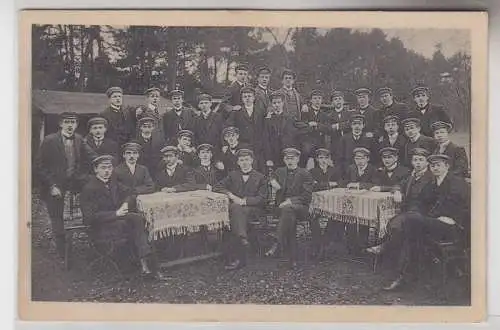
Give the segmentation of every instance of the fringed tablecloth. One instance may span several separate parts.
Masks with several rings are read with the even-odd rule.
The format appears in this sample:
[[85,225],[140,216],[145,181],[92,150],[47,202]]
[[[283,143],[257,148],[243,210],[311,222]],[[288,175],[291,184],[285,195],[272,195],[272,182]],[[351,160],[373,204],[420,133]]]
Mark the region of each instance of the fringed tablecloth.
[[398,213],[399,209],[399,205],[395,202],[391,193],[385,192],[377,192],[349,190],[341,188],[337,188],[329,190],[320,191],[312,193],[312,201],[310,205],[310,213],[346,223],[355,223],[377,229],[380,238],[385,234],[388,221]]
[[200,226],[207,226],[209,230],[219,229],[226,225],[229,225],[228,206],[228,199],[226,195],[207,191],[196,191],[176,193],[167,193],[161,192],[145,195],[139,195],[137,198],[137,209],[142,212],[146,219],[149,233],[151,239],[155,240],[169,236],[199,231]]

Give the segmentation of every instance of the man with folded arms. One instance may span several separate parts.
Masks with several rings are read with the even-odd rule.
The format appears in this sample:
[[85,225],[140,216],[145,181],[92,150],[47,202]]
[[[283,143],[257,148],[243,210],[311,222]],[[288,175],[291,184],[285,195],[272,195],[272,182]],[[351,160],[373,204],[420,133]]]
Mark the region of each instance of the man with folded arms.
[[118,182],[115,176],[113,176],[113,157],[110,155],[102,155],[94,159],[92,163],[95,174],[85,186],[82,191],[81,196],[81,204],[84,222],[90,226],[92,235],[96,238],[105,237],[106,233],[121,234],[125,235],[134,245],[136,253],[140,260],[141,270],[141,276],[153,277],[159,280],[165,279],[158,271],[154,271],[150,268],[152,260],[152,249],[148,241],[148,236],[145,229],[145,219],[138,213],[131,212],[131,207],[136,197],[132,190]]
[[278,168],[273,175],[271,181],[271,185],[276,192],[276,201],[278,205],[279,212],[278,239],[278,245],[275,244],[265,255],[274,255],[280,246],[282,255],[286,258],[292,268],[296,266],[297,254],[296,228],[298,220],[306,220],[308,215],[308,208],[312,198],[313,182],[312,176],[306,169],[298,167],[300,156],[300,150],[293,148],[287,148],[283,150],[285,167]]
[[229,209],[229,215],[231,231],[230,250],[226,251],[229,262],[226,266],[226,270],[234,270],[245,266],[247,262],[247,255],[249,246],[248,235],[248,223],[258,218],[266,200],[267,194],[267,188],[266,179],[264,175],[253,169],[254,155],[252,150],[248,149],[239,149],[237,152],[237,162],[240,170],[231,171],[228,176],[217,184],[214,191],[226,194],[230,200]]
[[119,146],[129,141],[134,136],[135,130],[135,114],[131,113],[130,109],[125,107],[123,104],[123,90],[119,87],[111,87],[105,92],[109,100],[109,106],[99,115],[106,118],[108,124],[107,129],[107,133],[108,137],[117,142]]

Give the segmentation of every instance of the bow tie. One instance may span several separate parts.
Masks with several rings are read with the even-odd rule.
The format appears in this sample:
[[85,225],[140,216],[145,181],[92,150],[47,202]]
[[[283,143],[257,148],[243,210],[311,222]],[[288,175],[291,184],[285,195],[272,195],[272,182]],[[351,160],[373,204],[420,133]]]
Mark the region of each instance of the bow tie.
[[251,171],[245,172],[241,171],[241,173],[243,176],[247,176],[250,175]]
[[75,135],[74,134],[70,136],[69,137],[64,135],[63,136],[65,140],[74,140],[75,139]]

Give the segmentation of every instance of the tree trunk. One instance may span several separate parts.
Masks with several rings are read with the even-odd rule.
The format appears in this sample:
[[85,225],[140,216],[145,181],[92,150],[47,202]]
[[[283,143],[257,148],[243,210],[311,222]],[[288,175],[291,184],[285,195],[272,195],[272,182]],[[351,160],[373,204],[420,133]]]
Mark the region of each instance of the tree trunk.
[[176,82],[177,66],[177,34],[174,28],[167,28],[167,37],[168,35],[167,42],[167,76],[168,82],[167,80],[169,90],[175,89]]

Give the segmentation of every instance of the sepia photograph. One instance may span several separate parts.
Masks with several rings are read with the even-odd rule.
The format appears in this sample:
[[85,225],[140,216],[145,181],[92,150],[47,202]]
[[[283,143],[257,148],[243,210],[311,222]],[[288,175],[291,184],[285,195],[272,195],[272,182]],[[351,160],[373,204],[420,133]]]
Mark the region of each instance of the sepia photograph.
[[[141,12],[109,13],[45,12],[27,11],[20,24],[26,40],[21,67],[21,117],[21,156],[24,160],[20,203],[26,217],[20,219],[21,254],[26,256],[24,289],[31,311],[40,303],[64,303],[65,309],[82,302],[106,314],[107,305],[127,319],[123,305],[155,305],[160,312],[170,306],[185,306],[184,313],[193,317],[198,306],[255,308],[279,306],[301,314],[299,307],[333,308],[322,313],[343,313],[334,307],[451,307],[478,321],[484,313],[484,255],[486,84],[486,16],[479,13],[432,13],[427,24],[420,19],[428,13],[379,13],[251,12]],[[282,320],[299,318],[280,308]],[[353,321],[363,319],[356,310],[349,311]],[[212,320],[226,319],[201,313]]]

